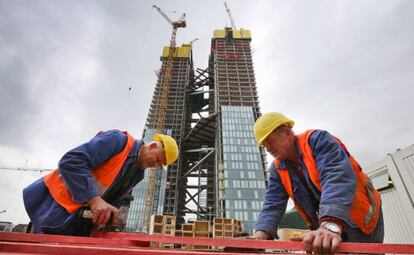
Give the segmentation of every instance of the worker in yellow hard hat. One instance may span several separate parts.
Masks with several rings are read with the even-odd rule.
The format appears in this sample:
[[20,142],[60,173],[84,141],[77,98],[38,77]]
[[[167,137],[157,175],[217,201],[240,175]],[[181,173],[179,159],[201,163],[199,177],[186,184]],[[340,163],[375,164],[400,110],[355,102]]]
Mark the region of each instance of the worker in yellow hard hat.
[[[136,139],[126,132],[114,130],[100,132],[88,142],[76,147],[65,154],[60,161],[57,169],[25,188],[23,192],[24,203],[35,233],[88,236],[93,226],[112,223],[118,226],[121,219],[119,211],[120,206],[129,206],[132,188],[144,178],[145,169],[161,167],[165,169],[176,161],[179,153],[176,141],[170,136],[162,134],[155,134],[152,142],[146,144],[141,140]],[[83,213],[86,209],[92,213],[92,221],[86,221]]]
[[304,247],[307,253],[326,254],[333,254],[341,242],[383,242],[384,234],[384,227],[380,195],[354,158],[340,140],[325,130],[310,130],[297,135],[292,131],[295,122],[278,112],[271,112],[259,117],[254,125],[254,134],[258,145],[263,145],[274,158],[269,169],[270,175],[264,205],[256,223],[256,231],[254,235],[255,239],[269,239],[273,238],[284,214],[289,197],[293,200],[296,209],[305,221],[311,231],[303,237]]
[[165,161],[163,158],[163,166],[164,170],[167,170],[168,165],[169,165],[176,161],[176,160],[178,156],[178,147],[176,142],[171,136],[160,134],[155,134],[153,140],[156,141],[161,142],[163,149],[164,153],[161,153],[165,156]]

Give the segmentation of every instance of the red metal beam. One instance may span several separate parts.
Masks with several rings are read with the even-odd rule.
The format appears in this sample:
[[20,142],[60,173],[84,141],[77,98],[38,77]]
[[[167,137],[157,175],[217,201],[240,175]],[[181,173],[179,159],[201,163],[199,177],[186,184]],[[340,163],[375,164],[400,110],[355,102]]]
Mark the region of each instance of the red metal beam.
[[0,232],[0,241],[16,242],[39,243],[52,243],[88,245],[113,246],[132,246],[149,247],[150,243],[149,241],[144,241],[128,239],[119,239],[92,237],[88,237],[66,236],[58,235],[36,234],[31,234],[11,232]]
[[[25,254],[48,254],[71,255],[138,255],[136,254],[145,255],[177,255],[175,254],[192,255],[239,255],[239,252],[235,253],[204,251],[197,251],[178,249],[160,249],[136,247],[106,247],[81,245],[55,244],[22,243],[0,242],[0,254],[14,253]],[[257,253],[242,253],[245,255],[257,255]]]
[[[114,232],[96,232],[93,234],[100,237],[122,239],[156,242],[182,244],[220,246],[243,248],[268,249],[274,249],[296,251],[303,251],[303,244],[299,241],[281,241],[259,240],[231,238],[233,239],[225,238],[214,238],[192,237],[179,237],[155,235],[138,234]],[[383,253],[406,254],[414,254],[414,244],[389,244],[367,243],[341,243],[338,252],[357,253]]]
[[[9,253],[34,254],[45,254],[74,255],[85,254],[90,255],[100,254],[120,254],[124,255],[133,254],[162,254],[167,255],[184,254],[188,255],[227,254],[237,254],[239,253],[208,251],[198,251],[178,249],[161,249],[147,248],[150,242],[154,242],[197,245],[235,247],[231,251],[246,250],[242,248],[282,250],[285,254],[289,254],[295,251],[303,251],[303,247],[302,242],[284,241],[266,241],[247,239],[228,238],[224,239],[220,238],[174,237],[170,236],[150,235],[133,233],[95,232],[93,237],[82,237],[51,235],[29,234],[6,232],[0,232],[0,254]],[[342,243],[337,252],[356,253],[367,253],[376,254],[381,253],[404,254],[414,254],[414,244],[392,244]],[[258,254],[253,251],[246,251],[252,254]]]

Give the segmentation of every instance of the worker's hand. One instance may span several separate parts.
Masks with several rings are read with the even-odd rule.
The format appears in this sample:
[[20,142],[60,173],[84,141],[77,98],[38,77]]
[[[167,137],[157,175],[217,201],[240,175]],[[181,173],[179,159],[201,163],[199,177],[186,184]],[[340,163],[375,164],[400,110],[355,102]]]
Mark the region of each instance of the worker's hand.
[[253,239],[262,240],[268,240],[271,236],[270,234],[264,231],[257,231],[252,237]]
[[305,236],[295,240],[303,239],[304,249],[308,255],[313,253],[316,254],[327,255],[334,254],[342,241],[341,236],[323,228],[318,229],[305,234]]
[[111,218],[112,215],[112,223],[117,225],[119,217],[118,214],[118,209],[113,206],[109,204],[99,196],[89,200],[88,203],[91,209],[94,214],[93,221],[94,224],[107,224]]

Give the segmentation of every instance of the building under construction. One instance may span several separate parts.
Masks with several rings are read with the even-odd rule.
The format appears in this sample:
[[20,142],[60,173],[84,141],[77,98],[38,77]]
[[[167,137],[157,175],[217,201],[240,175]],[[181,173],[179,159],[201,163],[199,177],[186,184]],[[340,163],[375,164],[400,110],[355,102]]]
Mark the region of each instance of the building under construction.
[[[256,146],[252,130],[254,122],[260,115],[250,43],[251,35],[250,30],[226,28],[214,31],[212,41],[208,68],[194,71],[193,66],[191,44],[184,44],[174,50],[165,115],[162,132],[173,136],[178,143],[180,154],[178,161],[169,168],[168,172],[158,170],[154,181],[155,185],[151,193],[152,203],[151,214],[176,215],[178,226],[189,220],[203,219],[210,220],[216,217],[227,217],[241,220],[248,232],[252,231],[263,201],[266,188],[266,165],[264,152]],[[131,205],[127,227],[129,231],[147,231],[148,222],[144,221],[144,201],[148,201],[148,177],[132,191],[135,199]],[[161,59],[162,65],[148,115],[144,135],[145,139],[151,140],[159,115],[159,106],[161,102],[161,88],[164,82],[170,48],[165,46]]]
[[[304,221],[298,221],[293,217],[300,217],[294,209],[288,212],[280,224],[278,234],[282,241],[239,239],[247,232],[252,233],[265,196],[267,175],[264,150],[257,146],[253,133],[253,124],[260,114],[250,43],[252,38],[249,30],[235,28],[230,12],[225,4],[233,27],[214,31],[207,68],[194,70],[191,43],[175,47],[175,35],[178,27],[185,27],[184,14],[178,21],[172,22],[158,7],[154,6],[173,27],[170,46],[164,47],[161,57],[162,63],[143,134],[144,142],[150,142],[155,132],[160,132],[173,136],[177,141],[180,152],[178,160],[165,171],[161,169],[146,169],[146,178],[133,189],[134,199],[130,207],[126,230],[133,232],[149,232],[149,235],[137,233],[118,233],[119,229],[115,226],[93,231],[90,237],[0,232],[0,254],[11,254],[125,254],[197,254],[201,255],[222,254],[293,254],[304,253],[303,243],[290,241],[292,237],[298,237],[309,231],[296,228],[308,228]],[[367,173],[381,193],[385,223],[385,241],[394,244],[362,243],[341,243],[336,252],[356,254],[414,254],[413,236],[414,190],[414,145],[386,156],[368,168]],[[11,223],[7,221],[4,225],[10,229]]]
[[[183,47],[176,47],[174,55],[167,100],[165,116],[162,132],[175,138],[179,147],[182,152],[182,141],[186,131],[186,101],[186,91],[192,81],[190,78],[193,77],[193,65],[191,55],[191,44],[181,46]],[[167,173],[161,169],[156,170],[155,180],[152,180],[155,184],[152,196],[152,203],[151,214],[155,213],[162,214],[176,214],[179,210],[179,201],[184,201],[183,194],[179,194],[179,189],[181,173],[182,158],[179,158],[174,164],[170,165]],[[148,223],[144,223],[144,206],[147,199],[148,183],[148,173],[145,179],[138,185],[133,190],[134,201],[132,203],[129,211],[128,222],[126,227],[128,231],[147,232]],[[145,142],[150,142],[155,131],[157,122],[160,117],[158,109],[161,103],[161,90],[166,69],[169,51],[169,47],[165,47],[161,59],[162,63],[147,119],[143,137]]]

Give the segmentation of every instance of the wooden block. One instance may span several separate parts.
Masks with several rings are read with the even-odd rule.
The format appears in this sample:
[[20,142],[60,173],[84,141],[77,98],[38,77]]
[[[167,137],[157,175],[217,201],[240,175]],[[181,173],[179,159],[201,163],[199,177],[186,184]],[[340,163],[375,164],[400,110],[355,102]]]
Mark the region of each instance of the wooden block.
[[[192,224],[182,224],[182,230],[181,232],[183,237],[194,237],[194,230],[193,232],[194,225]],[[181,246],[183,247],[181,248],[186,249],[193,249],[193,245],[187,244]]]
[[194,225],[192,224],[182,224],[182,231],[193,231],[194,227]]
[[209,232],[195,232],[194,235],[196,237],[209,237]]
[[168,249],[173,249],[174,248],[174,244],[163,244],[163,247],[161,248]]
[[224,237],[224,232],[220,230],[217,230],[213,232],[213,237],[215,238],[219,238],[222,237],[220,238]]
[[209,249],[209,246],[198,245],[194,245],[193,249],[196,250],[205,250]]
[[[151,242],[150,245],[150,247],[155,248],[162,248],[163,244],[164,243],[156,242]],[[157,233],[152,233],[152,235],[161,235],[163,234]]]
[[[171,216],[159,215],[153,214],[155,215],[151,215],[150,224],[149,234],[154,235],[161,235],[174,236],[175,234],[175,216]],[[174,247],[174,244],[168,244],[164,243],[152,242],[151,247],[155,248]]]
[[234,237],[234,235],[233,231],[225,231],[224,233],[224,237]]
[[153,214],[155,215],[151,215],[150,221],[149,234],[162,234],[163,232],[163,227],[164,217],[163,215],[159,215]]
[[218,223],[216,224],[223,223],[223,219],[221,218],[214,218],[214,224],[215,224]]
[[228,224],[233,224],[233,219],[225,218],[223,219],[223,223],[227,225]]
[[194,233],[192,232],[182,232],[182,236],[185,237],[193,237],[194,235]]
[[170,225],[174,225],[175,227],[176,222],[176,218],[175,216],[171,216],[167,215],[166,217],[165,215],[165,222],[164,224]]
[[223,225],[219,224],[221,225],[217,225],[217,224],[213,226],[215,230],[223,230],[224,226],[223,228]]
[[224,230],[227,231],[233,231],[233,225],[224,225]]
[[195,221],[194,226],[194,230],[195,232],[202,231],[209,232],[209,222],[207,221]]
[[155,214],[151,216],[151,220],[152,219],[154,223],[158,223],[163,224],[164,222],[164,220],[165,216],[163,215],[155,215]]
[[164,233],[164,235],[173,236],[174,236],[175,232],[174,230],[165,230]]
[[[183,231],[182,234],[183,237],[193,237],[194,233],[191,231],[192,232],[187,232]],[[193,245],[189,244],[186,244],[181,246],[183,247],[181,248],[186,249],[193,249]]]
[[152,231],[153,232],[149,234],[162,234],[163,232],[163,226],[161,225],[153,225],[151,229]]

